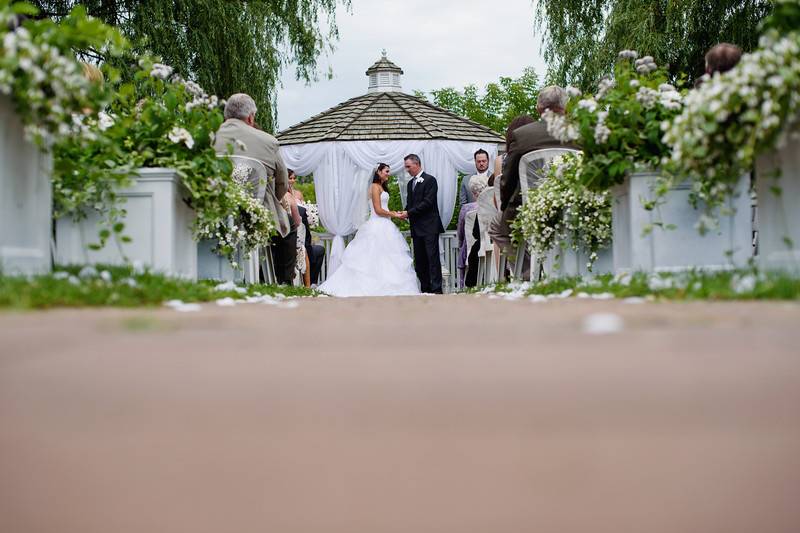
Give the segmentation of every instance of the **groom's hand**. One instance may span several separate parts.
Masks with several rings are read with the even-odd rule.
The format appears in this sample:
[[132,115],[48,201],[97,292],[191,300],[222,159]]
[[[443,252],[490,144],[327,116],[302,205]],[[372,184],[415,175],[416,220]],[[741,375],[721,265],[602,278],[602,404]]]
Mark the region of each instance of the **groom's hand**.
[[401,211],[399,214],[401,219],[408,219],[408,215],[407,211]]

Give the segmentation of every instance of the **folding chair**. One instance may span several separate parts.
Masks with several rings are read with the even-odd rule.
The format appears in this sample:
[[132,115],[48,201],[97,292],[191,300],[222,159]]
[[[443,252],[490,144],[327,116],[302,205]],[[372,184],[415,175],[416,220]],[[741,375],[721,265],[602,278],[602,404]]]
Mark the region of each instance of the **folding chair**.
[[[552,160],[561,155],[572,153],[577,154],[581,151],[567,148],[547,148],[528,152],[521,157],[518,168],[521,198],[523,206],[527,201],[528,192],[538,186],[540,181],[545,178],[547,171]],[[522,280],[525,253],[531,248],[527,242],[517,247],[513,273],[516,280]],[[531,255],[529,281],[535,280],[538,276],[541,265],[540,261]]]

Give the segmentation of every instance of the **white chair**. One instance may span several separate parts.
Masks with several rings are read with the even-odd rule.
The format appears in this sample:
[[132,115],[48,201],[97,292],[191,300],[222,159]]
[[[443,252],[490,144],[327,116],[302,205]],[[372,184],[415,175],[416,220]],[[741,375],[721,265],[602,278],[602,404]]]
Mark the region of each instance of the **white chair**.
[[[521,158],[518,166],[520,189],[522,204],[526,203],[529,190],[538,187],[541,180],[545,178],[549,166],[553,159],[562,155],[571,153],[578,154],[579,150],[564,148],[547,148],[526,153]],[[518,247],[514,264],[514,277],[518,280],[522,279],[524,257],[528,243]],[[537,277],[540,267],[539,259],[532,257],[530,268],[530,281]]]
[[[242,184],[253,196],[264,204],[274,216],[275,212],[274,207],[270,205],[274,194],[269,194],[270,190],[274,193],[274,179],[270,177],[266,166],[260,161],[252,157],[237,155],[220,155],[217,157],[225,157],[230,159],[234,166],[234,175],[242,175]],[[266,284],[273,284],[277,283],[271,247],[269,241],[252,251],[250,259],[243,265],[246,283],[259,283],[259,267],[260,265]],[[275,220],[276,224],[280,224],[281,220]]]

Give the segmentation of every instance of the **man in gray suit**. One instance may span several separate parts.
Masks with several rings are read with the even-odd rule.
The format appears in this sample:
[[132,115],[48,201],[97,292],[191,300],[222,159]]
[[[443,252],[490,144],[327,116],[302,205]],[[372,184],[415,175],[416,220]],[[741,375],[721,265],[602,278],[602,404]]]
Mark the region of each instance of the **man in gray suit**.
[[271,179],[263,201],[272,214],[278,227],[279,234],[272,239],[272,248],[277,280],[281,284],[291,284],[295,275],[297,230],[292,219],[287,214],[280,201],[288,191],[288,173],[279,151],[279,143],[275,137],[257,128],[255,124],[255,117],[257,110],[254,100],[247,94],[239,93],[231,96],[227,101],[224,112],[225,120],[216,133],[215,150],[222,154],[227,154],[231,146],[235,155],[246,156],[257,160],[264,164]]
[[462,180],[459,196],[460,205],[462,206],[476,201],[475,200],[468,185],[473,176],[478,176],[485,177],[488,183],[494,175],[489,169],[489,153],[482,149],[478,149],[474,155],[474,159],[476,170],[476,174],[469,176],[464,176]]

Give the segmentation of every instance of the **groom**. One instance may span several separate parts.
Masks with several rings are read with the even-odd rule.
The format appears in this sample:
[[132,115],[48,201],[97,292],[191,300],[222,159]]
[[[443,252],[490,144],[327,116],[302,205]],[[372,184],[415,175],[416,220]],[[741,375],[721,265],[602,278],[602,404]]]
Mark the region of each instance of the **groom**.
[[412,177],[407,186],[407,210],[403,212],[403,218],[409,218],[414,252],[416,273],[420,283],[420,288],[423,293],[442,294],[442,272],[439,251],[439,234],[444,232],[439,212],[437,199],[438,185],[434,177],[422,171],[420,157],[415,154],[409,154],[404,159],[405,170]]

